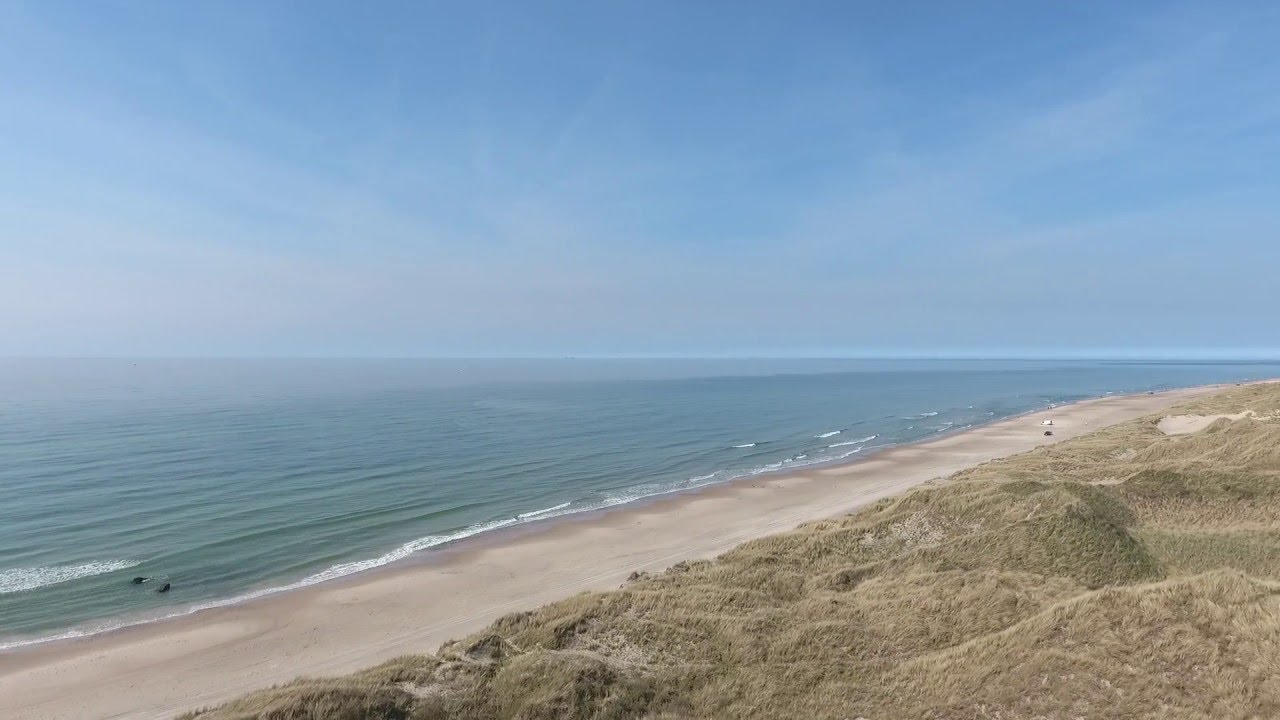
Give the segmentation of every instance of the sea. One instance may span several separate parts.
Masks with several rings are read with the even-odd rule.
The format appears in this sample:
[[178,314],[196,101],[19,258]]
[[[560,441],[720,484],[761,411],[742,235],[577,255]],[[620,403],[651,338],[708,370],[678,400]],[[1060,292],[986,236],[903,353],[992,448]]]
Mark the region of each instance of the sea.
[[1100,396],[1275,377],[1280,365],[1264,362],[923,360],[596,360],[566,358],[541,360],[0,360],[0,651],[186,614],[326,581],[432,552],[486,532],[535,523],[564,522],[573,515],[748,476],[853,460],[882,450],[1055,404]]

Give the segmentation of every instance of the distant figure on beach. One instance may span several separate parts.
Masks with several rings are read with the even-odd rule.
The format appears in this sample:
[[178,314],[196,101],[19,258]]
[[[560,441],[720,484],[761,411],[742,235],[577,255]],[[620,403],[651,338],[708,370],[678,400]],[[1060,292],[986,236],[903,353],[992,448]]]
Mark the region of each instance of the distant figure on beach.
[[171,587],[170,583],[166,583],[155,592],[160,593],[167,593]]
[[139,576],[132,579],[132,584],[142,584],[148,582],[151,578],[147,577],[143,577]]
[[1044,436],[1052,436],[1053,434],[1053,432],[1049,430],[1045,430],[1047,431],[1044,431]]

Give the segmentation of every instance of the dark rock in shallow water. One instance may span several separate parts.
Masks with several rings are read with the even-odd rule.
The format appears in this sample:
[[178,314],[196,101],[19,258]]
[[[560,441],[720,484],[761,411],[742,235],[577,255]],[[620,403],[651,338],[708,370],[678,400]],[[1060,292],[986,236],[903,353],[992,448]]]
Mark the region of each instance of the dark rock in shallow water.
[[134,584],[140,584],[148,582],[151,579],[147,577],[134,577],[131,582]]
[[155,592],[160,593],[165,593],[169,591],[171,587],[170,583],[166,583]]

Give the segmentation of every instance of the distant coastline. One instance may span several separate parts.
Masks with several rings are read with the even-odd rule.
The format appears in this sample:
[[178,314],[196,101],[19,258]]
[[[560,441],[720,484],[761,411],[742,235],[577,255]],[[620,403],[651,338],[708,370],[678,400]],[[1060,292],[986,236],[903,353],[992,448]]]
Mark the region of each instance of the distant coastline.
[[[942,427],[924,437],[900,443],[869,444],[877,435],[858,438],[854,448],[835,457],[791,464],[776,463],[743,472],[695,476],[691,484],[661,489],[592,506],[572,507],[572,501],[467,527],[452,533],[415,539],[374,558],[341,563],[301,579],[195,604],[165,613],[118,617],[56,633],[26,638],[0,638],[0,655],[44,644],[78,640],[251,602],[274,595],[298,591],[324,583],[330,583],[381,569],[394,570],[408,563],[431,562],[436,554],[445,550],[465,550],[474,543],[499,544],[511,537],[538,530],[553,522],[573,522],[650,503],[667,497],[699,492],[722,485],[755,482],[772,476],[842,468],[870,460],[888,450],[915,445],[993,423],[1034,414],[1047,408],[1035,408],[1004,416],[993,416],[971,424]],[[1058,404],[1058,408],[1111,396],[1104,395]],[[818,439],[836,439],[843,429],[817,434]],[[906,419],[924,420],[938,415],[937,411],[928,411]],[[134,568],[136,563],[127,563],[109,570]],[[846,442],[836,441],[830,447],[844,446]]]

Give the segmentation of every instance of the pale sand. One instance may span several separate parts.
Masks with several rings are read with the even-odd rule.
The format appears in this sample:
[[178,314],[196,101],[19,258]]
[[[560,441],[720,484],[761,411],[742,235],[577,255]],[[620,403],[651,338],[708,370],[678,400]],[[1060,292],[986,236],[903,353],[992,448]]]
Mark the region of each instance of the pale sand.
[[1159,421],[1158,427],[1165,435],[1176,435],[1191,434],[1204,429],[1219,419],[1237,420],[1252,416],[1253,412],[1243,412],[1235,414],[1196,415],[1188,415],[1166,416]]
[[[1218,387],[1111,397],[1056,408],[881,452],[863,461],[801,473],[757,477],[609,511],[462,543],[453,549],[425,554],[427,558],[241,604],[82,639],[50,643],[0,654],[0,718],[53,720],[61,718],[162,718],[299,676],[347,673],[405,653],[431,652],[446,640],[461,637],[512,611],[532,608],[581,591],[615,588],[634,570],[658,571],[682,559],[713,557],[746,540],[790,529],[803,522],[838,514],[982,462],[1074,437],[1090,430],[1161,411]],[[1053,419],[1053,437],[1044,437],[1044,419]]]

